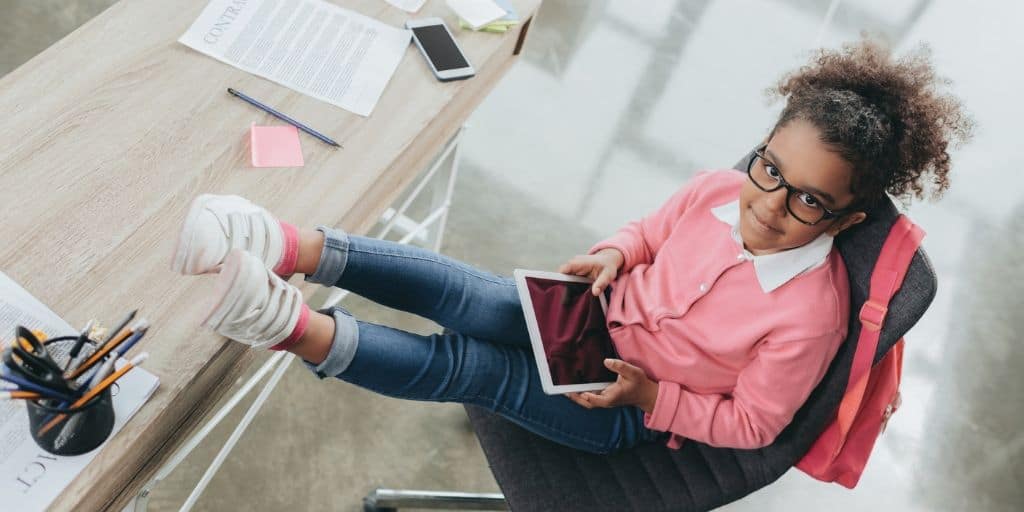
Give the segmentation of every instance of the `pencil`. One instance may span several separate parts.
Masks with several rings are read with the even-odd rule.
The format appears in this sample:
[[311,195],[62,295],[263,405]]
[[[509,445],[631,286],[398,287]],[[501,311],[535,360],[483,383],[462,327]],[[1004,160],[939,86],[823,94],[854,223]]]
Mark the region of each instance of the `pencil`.
[[138,309],[132,311],[120,322],[116,328],[110,332],[108,337],[100,344],[100,348],[101,347],[112,340],[133,320],[137,313]]
[[0,380],[6,381],[16,385],[21,390],[39,393],[46,396],[58,399],[70,401],[75,399],[71,396],[51,388],[33,383],[17,375],[4,373],[0,375]]
[[38,393],[29,391],[6,391],[4,392],[0,392],[0,399],[8,400],[13,399],[39,399],[44,397]]
[[148,321],[142,320],[134,331],[133,335],[120,345],[118,351],[122,354],[126,354],[148,331],[149,325]]
[[96,386],[112,372],[117,360],[120,356],[118,351],[114,350],[107,359],[97,370],[92,377],[87,385],[87,389],[91,388]]
[[279,119],[294,126],[298,129],[334,147],[342,147],[340,144],[312,129],[280,112],[232,88],[228,88],[227,92],[249,103]]
[[[115,338],[134,318],[138,314],[138,309],[135,309],[127,314],[125,318],[118,324],[116,328],[110,331],[106,339],[98,343],[96,347],[97,351],[101,350],[105,345],[115,339]],[[69,365],[73,370],[82,367],[82,361],[78,360],[78,355],[74,355],[70,360]],[[69,375],[69,371],[66,367],[65,371],[65,375]]]
[[[72,403],[69,408],[73,409],[83,405],[106,389],[122,376],[136,366],[142,363],[148,357],[148,353],[143,352],[130,361],[91,389],[79,399]],[[51,420],[38,431],[37,436],[42,436],[68,416],[62,413]]]
[[148,325],[148,321],[141,319],[129,328],[124,330],[110,341],[106,343],[83,363],[76,368],[65,374],[65,378],[68,380],[76,379],[99,361],[126,339],[132,335],[140,327],[144,325]]

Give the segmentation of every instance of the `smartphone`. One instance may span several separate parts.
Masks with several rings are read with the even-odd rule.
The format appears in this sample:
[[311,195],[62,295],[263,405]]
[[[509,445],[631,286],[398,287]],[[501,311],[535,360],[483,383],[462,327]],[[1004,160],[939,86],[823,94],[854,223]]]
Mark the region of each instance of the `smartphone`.
[[413,31],[413,38],[420,51],[426,58],[435,76],[441,81],[447,81],[464,79],[474,76],[475,72],[441,18],[434,17],[415,20],[409,20],[405,27]]

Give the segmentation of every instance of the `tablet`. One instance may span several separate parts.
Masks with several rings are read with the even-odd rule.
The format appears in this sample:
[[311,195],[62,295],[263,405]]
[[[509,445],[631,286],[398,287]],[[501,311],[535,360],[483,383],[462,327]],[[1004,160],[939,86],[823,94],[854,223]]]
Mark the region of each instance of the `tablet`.
[[618,376],[606,368],[603,362],[605,358],[618,358],[606,326],[607,301],[603,293],[596,297],[591,292],[592,280],[583,277],[550,272],[516,269],[514,275],[543,389],[548,395],[603,389],[615,381]]

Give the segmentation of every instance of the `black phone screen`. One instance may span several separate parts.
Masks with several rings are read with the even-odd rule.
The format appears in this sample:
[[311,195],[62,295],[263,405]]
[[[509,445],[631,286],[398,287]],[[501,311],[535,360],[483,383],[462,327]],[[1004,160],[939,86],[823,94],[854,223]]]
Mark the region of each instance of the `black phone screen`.
[[426,53],[437,71],[443,71],[468,67],[468,63],[462,55],[446,28],[442,25],[430,25],[412,28],[415,36]]

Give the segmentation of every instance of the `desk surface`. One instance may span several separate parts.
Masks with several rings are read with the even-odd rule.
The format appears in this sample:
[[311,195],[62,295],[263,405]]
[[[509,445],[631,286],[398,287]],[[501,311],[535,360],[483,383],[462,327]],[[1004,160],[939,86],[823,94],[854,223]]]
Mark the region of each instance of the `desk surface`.
[[[364,234],[494,86],[512,62],[523,25],[505,34],[474,33],[456,29],[458,21],[441,0],[431,0],[416,14],[405,13],[379,0],[333,2],[398,27],[411,18],[442,16],[477,70],[476,78],[446,84],[436,81],[412,44],[369,118],[360,117],[206,57],[176,42],[205,6],[206,0],[119,2],[0,81],[0,219],[0,269],[77,327],[94,317],[110,324],[135,306],[154,324],[140,348],[152,354],[143,366],[161,378],[157,392],[53,504],[52,510],[120,510],[187,435],[253,358],[247,350],[198,325],[207,307],[211,278],[178,276],[169,270],[174,240],[191,199],[203,192],[240,194],[298,225],[332,224]],[[246,136],[250,122],[279,124],[224,91],[231,85],[319,129],[345,146],[336,150],[304,136],[304,169],[251,169]],[[532,17],[540,0],[514,0],[523,21]]]

